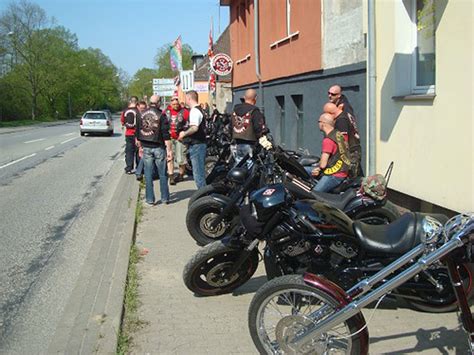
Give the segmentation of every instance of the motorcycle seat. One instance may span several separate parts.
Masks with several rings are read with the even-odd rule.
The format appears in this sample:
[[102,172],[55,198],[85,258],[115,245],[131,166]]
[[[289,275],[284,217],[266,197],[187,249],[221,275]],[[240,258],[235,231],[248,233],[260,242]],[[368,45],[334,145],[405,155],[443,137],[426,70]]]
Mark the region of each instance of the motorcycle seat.
[[312,191],[311,193],[314,199],[321,202],[328,204],[341,210],[345,210],[345,209],[348,204],[356,195],[356,189],[350,189],[341,194],[334,194],[322,192],[316,192]]
[[442,223],[447,222],[447,217],[439,214],[432,214],[414,213],[410,212],[403,215],[395,221],[387,225],[371,225],[356,221],[353,224],[353,229],[363,249],[370,254],[402,255],[412,249],[421,242],[421,237],[423,233],[422,224],[424,216],[429,215],[437,219]]
[[354,188],[359,188],[361,185],[362,181],[362,177],[355,177],[353,178],[348,178],[344,180],[341,184],[334,188],[331,192],[334,194],[340,193],[347,190],[347,189]]
[[321,159],[317,156],[311,155],[302,155],[298,160],[301,165],[306,166],[310,166],[319,162],[320,160]]

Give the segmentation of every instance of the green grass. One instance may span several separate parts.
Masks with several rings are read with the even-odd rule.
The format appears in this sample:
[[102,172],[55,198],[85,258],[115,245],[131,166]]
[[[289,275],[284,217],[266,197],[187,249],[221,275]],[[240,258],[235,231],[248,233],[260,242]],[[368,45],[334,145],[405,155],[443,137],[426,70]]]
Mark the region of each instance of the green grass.
[[117,354],[121,355],[129,353],[129,349],[133,342],[133,334],[147,323],[140,320],[137,311],[140,304],[138,294],[139,276],[137,268],[137,264],[140,260],[139,249],[134,245],[133,245],[130,252],[130,256],[124,302],[124,315],[120,332],[118,337]]
[[15,127],[28,126],[42,123],[47,122],[51,122],[58,121],[52,118],[39,118],[35,120],[28,119],[24,120],[3,121],[0,121],[0,128],[8,128]]

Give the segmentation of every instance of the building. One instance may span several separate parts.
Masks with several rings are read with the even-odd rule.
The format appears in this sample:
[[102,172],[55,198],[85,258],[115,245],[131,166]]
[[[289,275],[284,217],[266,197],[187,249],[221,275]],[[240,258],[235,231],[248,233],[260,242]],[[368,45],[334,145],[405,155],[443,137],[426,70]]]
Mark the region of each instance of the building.
[[240,102],[246,88],[259,88],[258,105],[263,107],[268,125],[278,143],[292,149],[305,148],[316,154],[320,152],[322,136],[317,127],[317,119],[328,99],[327,92],[329,87],[335,83],[340,84],[359,118],[358,123],[362,137],[362,143],[365,144],[366,88],[366,62],[364,6],[362,0],[221,0],[220,5],[230,7],[230,50],[234,65],[232,86],[234,95],[233,104]]
[[474,6],[472,1],[405,0],[401,1],[377,1],[375,5],[375,22],[376,110],[375,164],[378,171],[382,171],[392,160],[396,165],[389,184],[393,192],[391,198],[413,210],[436,211],[474,211],[473,96],[473,16]]

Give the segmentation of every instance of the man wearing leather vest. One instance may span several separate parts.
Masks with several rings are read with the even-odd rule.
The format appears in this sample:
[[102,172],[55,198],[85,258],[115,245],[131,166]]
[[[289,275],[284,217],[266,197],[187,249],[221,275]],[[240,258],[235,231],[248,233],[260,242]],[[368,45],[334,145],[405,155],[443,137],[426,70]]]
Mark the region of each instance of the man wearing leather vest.
[[317,184],[313,190],[321,192],[329,192],[342,183],[347,178],[350,165],[348,146],[342,134],[334,128],[334,121],[331,115],[327,113],[323,113],[319,118],[318,122],[319,128],[325,135],[322,144],[322,151],[319,166],[312,171],[312,176],[317,176],[322,175]]
[[125,138],[126,142],[125,151],[125,161],[126,165],[124,171],[128,174],[133,174],[134,162],[138,166],[138,159],[135,141],[136,123],[137,119],[139,116],[139,112],[137,108],[138,100],[137,96],[132,96],[129,101],[128,107],[122,112],[121,117],[121,121],[122,127],[125,127]]
[[342,106],[338,106],[333,103],[328,103],[324,105],[323,111],[330,114],[335,121],[335,129],[343,134],[347,143],[348,143],[351,162],[349,172],[349,176],[353,177],[356,176],[363,176],[361,165],[362,154],[361,149],[360,138],[355,119],[355,117],[348,112],[343,111]]
[[232,132],[232,138],[235,142],[234,158],[237,165],[247,154],[252,155],[253,148],[258,140],[269,132],[266,126],[264,117],[256,105],[257,92],[253,89],[248,89],[244,95],[244,102],[240,104],[235,105],[231,118]]
[[193,170],[193,177],[198,189],[206,185],[205,174],[205,166],[206,152],[207,148],[206,144],[205,123],[203,111],[198,102],[199,97],[197,92],[193,90],[186,92],[186,101],[190,108],[191,108],[189,118],[189,128],[186,130],[179,133],[178,139],[188,145],[188,148]]
[[169,124],[166,115],[163,115],[158,105],[160,97],[154,94],[150,99],[150,103],[149,108],[144,111],[137,122],[136,135],[139,148],[143,148],[143,155],[146,187],[145,192],[145,202],[150,205],[155,205],[155,197],[153,185],[153,170],[155,164],[159,173],[160,184],[161,202],[168,204],[169,200],[169,192],[168,181],[166,171],[166,163],[173,158],[169,133]]
[[168,170],[170,177],[170,184],[174,185],[178,182],[182,181],[186,170],[186,148],[184,144],[178,140],[179,134],[182,131],[188,128],[189,111],[181,106],[177,97],[173,97],[170,104],[164,112],[167,117],[170,127],[171,144],[174,158],[179,167],[179,173],[175,178],[174,173],[174,160],[170,160],[168,163]]

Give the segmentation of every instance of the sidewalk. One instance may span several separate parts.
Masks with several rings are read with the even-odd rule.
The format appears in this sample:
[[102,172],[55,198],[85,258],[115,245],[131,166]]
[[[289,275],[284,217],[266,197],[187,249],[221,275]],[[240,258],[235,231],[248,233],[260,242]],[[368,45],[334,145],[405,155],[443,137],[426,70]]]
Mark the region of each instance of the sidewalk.
[[[170,187],[173,202],[169,205],[144,206],[144,215],[138,227],[136,243],[139,248],[148,248],[149,252],[137,266],[141,277],[139,290],[141,305],[139,311],[139,318],[148,324],[134,336],[134,346],[131,350],[133,354],[256,354],[247,326],[247,317],[248,307],[254,292],[265,282],[263,262],[252,279],[232,294],[210,297],[195,297],[184,285],[182,278],[183,267],[193,254],[199,248],[188,234],[185,223],[188,199],[195,189],[194,181],[187,181]],[[456,313],[432,314],[417,312],[395,302],[388,301],[383,303],[369,324],[369,333],[371,337],[370,354],[392,353],[452,354],[467,351],[467,339],[463,331],[459,329]],[[364,314],[368,322],[373,309],[365,309]],[[159,182],[155,180],[155,193],[159,199]]]
[[15,133],[16,132],[24,131],[35,128],[49,127],[59,125],[76,122],[79,122],[80,118],[81,117],[78,117],[74,119],[64,120],[53,121],[47,122],[43,122],[30,125],[21,126],[15,127],[9,127],[1,128],[0,126],[0,135],[3,134]]

